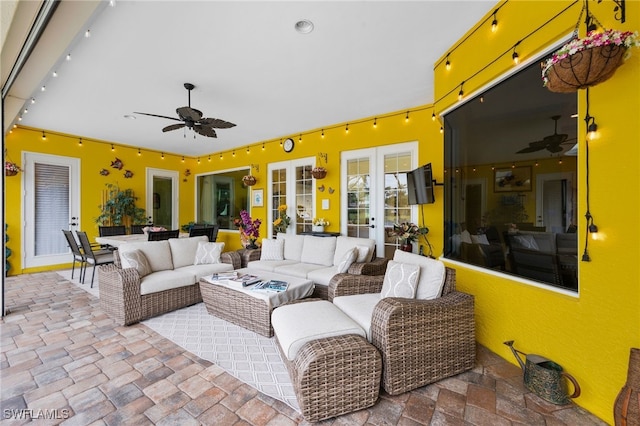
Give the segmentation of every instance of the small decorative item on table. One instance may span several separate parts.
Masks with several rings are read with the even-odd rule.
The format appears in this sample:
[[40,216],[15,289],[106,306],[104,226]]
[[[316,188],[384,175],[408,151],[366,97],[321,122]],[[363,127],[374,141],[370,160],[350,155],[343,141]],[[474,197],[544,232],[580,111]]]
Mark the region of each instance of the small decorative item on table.
[[418,227],[415,223],[403,222],[402,223],[393,225],[393,229],[390,234],[393,236],[396,236],[399,241],[399,249],[405,251],[412,252],[413,248],[412,246],[412,242],[417,240],[421,235],[425,235],[429,232],[428,228],[424,227]]
[[261,224],[261,219],[255,219],[254,221],[246,210],[242,210],[240,213],[240,218],[234,220],[234,225],[238,227],[240,231],[241,242],[244,248],[251,249],[255,249],[259,248],[256,242],[259,237],[259,228]]
[[317,232],[321,233],[324,232],[325,227],[330,225],[330,223],[324,218],[313,218],[312,223],[312,232]]

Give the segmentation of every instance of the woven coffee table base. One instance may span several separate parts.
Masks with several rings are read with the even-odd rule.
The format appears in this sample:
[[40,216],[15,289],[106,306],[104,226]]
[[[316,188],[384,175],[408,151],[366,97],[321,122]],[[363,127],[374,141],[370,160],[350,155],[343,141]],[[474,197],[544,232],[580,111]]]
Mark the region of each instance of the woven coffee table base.
[[379,395],[382,364],[379,352],[361,336],[345,335],[314,340],[304,345],[298,353],[295,360],[291,361],[281,352],[282,357],[287,367],[301,411],[307,421],[314,422],[363,409],[375,405]]

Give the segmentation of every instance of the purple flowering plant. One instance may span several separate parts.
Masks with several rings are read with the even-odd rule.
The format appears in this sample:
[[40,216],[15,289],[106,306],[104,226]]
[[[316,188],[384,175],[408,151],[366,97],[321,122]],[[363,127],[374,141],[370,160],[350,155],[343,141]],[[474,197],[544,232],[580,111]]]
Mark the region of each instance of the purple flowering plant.
[[236,219],[235,225],[240,228],[243,233],[250,239],[255,240],[259,237],[259,228],[262,222],[258,219],[253,220],[249,214],[245,209],[240,212],[240,219]]

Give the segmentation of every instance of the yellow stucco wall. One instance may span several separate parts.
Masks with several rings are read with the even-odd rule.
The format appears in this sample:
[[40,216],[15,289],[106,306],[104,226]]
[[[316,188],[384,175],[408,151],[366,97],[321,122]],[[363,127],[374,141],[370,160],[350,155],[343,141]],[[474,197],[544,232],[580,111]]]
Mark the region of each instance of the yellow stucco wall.
[[[599,228],[598,240],[590,240],[588,247],[591,262],[579,262],[579,296],[571,297],[456,264],[460,289],[476,295],[477,340],[513,363],[516,359],[502,342],[513,339],[520,350],[545,356],[559,363],[579,381],[583,393],[575,402],[609,423],[613,423],[613,403],[626,378],[630,347],[640,347],[640,246],[637,242],[640,231],[638,212],[640,205],[640,181],[638,169],[640,165],[640,49],[633,49],[631,56],[611,79],[590,89],[590,113],[597,118],[599,136],[589,143],[590,167],[590,210]],[[574,30],[582,3],[566,1],[509,1],[498,13],[499,26],[496,34],[490,31],[491,19],[475,31],[471,29],[465,42],[450,55],[451,69],[447,72],[443,62],[435,71],[436,105],[437,113],[456,105],[460,82],[464,80],[465,93],[470,94],[514,67],[511,56],[513,45],[522,40],[517,49],[522,61],[553,44]],[[606,28],[634,31],[640,29],[640,1],[626,1],[626,23],[614,20],[612,2],[589,2],[591,10]],[[578,222],[580,230],[579,253],[583,253],[586,203],[585,166],[585,123],[580,119],[579,139],[578,182],[579,201]],[[580,118],[585,116],[585,89],[578,93]],[[544,24],[567,7],[567,12]]]

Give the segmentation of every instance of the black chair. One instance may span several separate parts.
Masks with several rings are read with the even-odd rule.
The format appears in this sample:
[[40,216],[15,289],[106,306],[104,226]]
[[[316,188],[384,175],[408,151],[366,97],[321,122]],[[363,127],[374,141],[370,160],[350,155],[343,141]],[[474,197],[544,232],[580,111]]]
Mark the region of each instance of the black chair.
[[99,226],[99,236],[101,237],[119,235],[125,235],[126,233],[126,227],[124,226]]
[[179,236],[179,231],[177,228],[176,230],[162,231],[148,232],[148,241],[156,241],[167,240],[170,238],[178,238]]
[[207,236],[210,242],[215,242],[217,238],[219,227],[218,225],[211,225],[201,228],[192,228],[189,233],[189,237],[193,237],[205,235]]
[[112,250],[102,250],[94,251],[85,231],[76,231],[76,234],[81,245],[85,258],[86,264],[80,281],[84,284],[86,273],[87,265],[91,264],[93,266],[93,270],[91,282],[91,289],[93,286],[96,267],[102,265],[110,264],[114,263],[114,255]]
[[510,254],[512,261],[513,272],[521,276],[544,282],[562,286],[563,285],[559,266],[555,254],[547,253],[534,250],[515,248],[511,248]]
[[71,278],[73,279],[74,275],[75,265],[76,262],[79,262],[80,266],[80,277],[82,278],[83,271],[86,263],[85,257],[80,248],[71,231],[62,229],[62,231],[66,239],[73,256],[72,269],[72,273]]
[[151,227],[154,225],[152,224],[139,224],[137,225],[131,225],[131,226],[130,230],[131,234],[144,234],[143,228],[147,227]]

